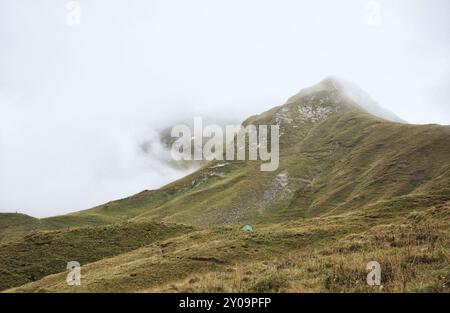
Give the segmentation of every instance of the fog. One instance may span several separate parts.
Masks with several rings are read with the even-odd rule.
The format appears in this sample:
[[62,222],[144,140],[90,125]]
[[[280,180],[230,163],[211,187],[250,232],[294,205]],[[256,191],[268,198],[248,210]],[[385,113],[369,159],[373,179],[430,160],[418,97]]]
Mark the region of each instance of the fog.
[[20,212],[39,217],[61,214],[90,207],[148,189],[156,188],[186,174],[189,171],[172,168],[154,153],[152,157],[142,152],[140,142],[157,137],[157,131],[181,120],[195,116],[240,120],[280,104],[303,88],[314,84],[332,74],[357,84],[382,106],[408,122],[450,124],[450,2],[446,0],[331,1],[270,0],[222,0],[80,0],[80,25],[67,24],[68,2],[57,0],[0,0],[0,212]]

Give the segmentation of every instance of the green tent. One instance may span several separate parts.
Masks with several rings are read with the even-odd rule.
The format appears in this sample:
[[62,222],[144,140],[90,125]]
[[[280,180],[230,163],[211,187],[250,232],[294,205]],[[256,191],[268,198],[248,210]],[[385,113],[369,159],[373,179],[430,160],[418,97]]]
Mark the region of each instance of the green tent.
[[251,232],[253,231],[253,227],[251,225],[247,224],[245,225],[240,229],[243,231],[247,232]]

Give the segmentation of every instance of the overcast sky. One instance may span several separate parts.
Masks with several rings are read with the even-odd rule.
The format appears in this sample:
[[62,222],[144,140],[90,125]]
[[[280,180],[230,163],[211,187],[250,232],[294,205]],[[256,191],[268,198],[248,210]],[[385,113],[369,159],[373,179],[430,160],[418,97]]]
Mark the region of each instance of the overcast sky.
[[40,217],[83,209],[147,189],[155,188],[185,174],[139,152],[138,143],[155,135],[154,130],[189,116],[200,115],[241,119],[280,104],[304,87],[314,84],[326,76],[335,75],[356,83],[381,104],[408,122],[450,124],[450,0],[404,0],[372,1],[358,0],[330,1],[272,0],[80,0],[81,16],[79,25],[67,25],[67,2],[60,0],[0,0],[0,212],[17,211]]

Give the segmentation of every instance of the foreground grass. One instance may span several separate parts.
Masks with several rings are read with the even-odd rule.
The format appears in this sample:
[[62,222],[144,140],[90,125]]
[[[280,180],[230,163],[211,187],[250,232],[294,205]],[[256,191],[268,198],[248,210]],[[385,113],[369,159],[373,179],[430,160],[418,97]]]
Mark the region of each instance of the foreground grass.
[[[416,209],[394,217],[389,215],[384,216],[377,211],[354,212],[335,216],[298,220],[271,225],[257,224],[253,233],[243,233],[235,228],[216,228],[199,230],[162,240],[122,254],[87,264],[82,264],[82,285],[70,287],[65,284],[66,271],[7,291],[12,292],[309,292],[426,292],[430,291],[449,292],[449,204],[443,204],[434,207]],[[382,287],[373,288],[366,285],[366,263],[377,260],[382,266]]]
[[[361,233],[345,236],[341,239],[322,248],[308,247],[290,252],[283,256],[261,261],[239,263],[229,267],[224,271],[214,271],[201,275],[192,275],[184,280],[147,290],[153,292],[450,292],[449,233],[448,213],[440,209],[433,209],[419,214],[413,213],[402,220],[389,224],[377,225]],[[366,285],[366,264],[373,260],[379,261],[382,269],[382,287]],[[438,223],[436,219],[447,218]]]
[[115,225],[77,228],[54,231],[39,231],[30,233],[21,240],[0,245],[0,290],[17,286],[39,279],[47,275],[64,271],[68,261],[79,261],[82,265],[133,250],[146,245],[191,231],[191,227],[181,225],[154,223],[150,222],[144,223],[123,222]]

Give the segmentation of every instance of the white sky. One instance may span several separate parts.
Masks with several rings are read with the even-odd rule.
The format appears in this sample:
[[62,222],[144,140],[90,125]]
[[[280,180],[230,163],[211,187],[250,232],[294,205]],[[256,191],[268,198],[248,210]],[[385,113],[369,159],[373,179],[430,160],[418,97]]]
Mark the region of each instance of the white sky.
[[358,84],[383,106],[409,122],[450,124],[450,2],[446,0],[400,0],[376,1],[381,7],[380,25],[371,25],[366,22],[372,14],[365,0],[324,1],[276,0],[81,0],[81,25],[66,26],[67,2],[59,0],[0,0],[0,212],[20,211],[35,216],[48,216],[86,208],[147,189],[155,188],[185,174],[166,167],[138,153],[138,142],[152,135],[152,130],[187,116],[202,115],[241,119],[282,103],[300,89],[313,84],[330,75],[336,75]]

